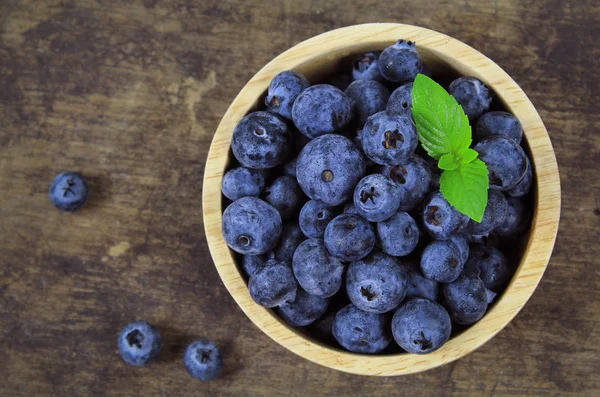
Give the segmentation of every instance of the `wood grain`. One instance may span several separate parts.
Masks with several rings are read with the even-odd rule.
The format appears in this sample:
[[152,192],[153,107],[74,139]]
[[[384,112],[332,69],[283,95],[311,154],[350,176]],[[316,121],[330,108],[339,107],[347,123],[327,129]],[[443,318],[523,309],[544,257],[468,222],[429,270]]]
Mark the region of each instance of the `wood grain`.
[[[461,1],[397,2],[390,8],[372,0],[323,2],[300,0],[294,2],[153,0],[137,1],[54,0],[42,2],[8,0],[0,3],[0,347],[0,396],[153,396],[178,395],[267,396],[390,396],[399,395],[430,396],[564,396],[599,395],[600,319],[600,179],[597,162],[600,157],[599,71],[597,67],[600,10],[597,1]],[[458,361],[427,372],[403,377],[379,378],[350,375],[310,363],[272,341],[248,320],[219,280],[204,239],[201,205],[202,177],[209,144],[221,118],[244,84],[271,59],[300,41],[338,27],[385,20],[427,26],[469,44],[498,63],[527,93],[548,128],[558,161],[563,195],[560,229],[553,256],[537,290],[518,316],[487,344]],[[121,326],[140,317],[159,326],[166,341],[160,360],[143,369],[128,368],[119,359],[115,341]],[[93,196],[85,211],[70,215],[56,212],[45,195],[53,175],[65,168],[81,171],[92,180]],[[210,384],[197,383],[186,374],[180,359],[186,344],[199,337],[210,337],[223,346],[227,370],[224,377]]]

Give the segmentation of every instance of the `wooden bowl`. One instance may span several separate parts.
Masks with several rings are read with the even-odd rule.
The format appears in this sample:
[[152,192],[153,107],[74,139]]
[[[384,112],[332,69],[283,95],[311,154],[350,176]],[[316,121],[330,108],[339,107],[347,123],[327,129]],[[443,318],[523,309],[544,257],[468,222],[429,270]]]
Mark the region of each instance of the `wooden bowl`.
[[[529,299],[540,280],[549,261],[557,233],[560,211],[560,184],[556,160],[550,140],[542,120],[526,95],[504,70],[479,52],[458,40],[431,30],[403,24],[382,23],[352,26],[331,31],[304,41],[278,56],[261,69],[244,87],[230,106],[217,129],[210,148],[205,170],[203,190],[203,212],[206,235],[213,260],[223,282],[234,299],[256,326],[278,343],[302,357],[324,366],[355,374],[384,376],[408,374],[426,370],[454,361],[480,347],[510,322]],[[234,128],[239,121],[262,101],[271,79],[281,71],[293,69],[304,74],[313,82],[335,70],[340,60],[371,50],[381,50],[399,39],[415,41],[420,54],[430,69],[461,75],[477,77],[493,89],[499,99],[522,123],[525,137],[534,165],[536,179],[532,225],[515,274],[506,290],[481,320],[463,332],[453,336],[439,351],[426,355],[401,354],[383,355],[362,355],[336,349],[313,340],[285,323],[271,311],[260,306],[251,299],[244,277],[222,235],[222,213],[224,209],[221,191],[222,178],[230,160],[230,145]]]

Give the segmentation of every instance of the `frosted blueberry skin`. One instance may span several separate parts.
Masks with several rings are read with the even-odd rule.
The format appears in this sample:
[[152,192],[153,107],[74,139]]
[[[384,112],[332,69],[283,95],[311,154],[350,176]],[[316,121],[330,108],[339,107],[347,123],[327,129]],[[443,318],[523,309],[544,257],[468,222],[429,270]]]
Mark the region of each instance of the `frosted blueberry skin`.
[[503,237],[515,237],[526,231],[529,225],[529,214],[527,206],[522,198],[514,197],[507,197],[507,214],[504,222],[495,229],[494,232]]
[[367,158],[378,164],[392,166],[405,163],[414,152],[418,144],[418,137],[415,125],[410,117],[404,114],[392,113],[383,111],[370,116],[367,120],[362,130],[361,137],[362,147]]
[[448,239],[454,235],[458,234],[465,226],[470,218],[461,213],[451,206],[443,196],[440,191],[433,193],[426,201],[423,209],[422,216],[423,225],[425,229],[434,238],[442,240]]
[[277,310],[278,312],[285,321],[293,327],[303,327],[313,323],[325,313],[329,305],[330,299],[328,298],[323,298],[309,294],[301,288],[298,288],[295,299],[292,301],[282,305]]
[[305,199],[305,197],[296,179],[288,176],[280,176],[273,181],[264,191],[264,197],[265,201],[272,205],[280,214],[283,220],[288,220],[296,217]]
[[389,98],[388,102],[386,106],[386,110],[391,113],[396,113],[408,115],[412,120],[412,96],[413,82],[403,85],[394,90]]
[[304,75],[291,71],[284,71],[274,77],[269,86],[267,95],[265,99],[265,104],[270,111],[274,112],[291,121],[293,103],[301,92],[311,85]]
[[55,207],[63,211],[73,212],[79,209],[87,202],[89,195],[89,188],[87,182],[83,176],[78,173],[69,171],[58,173],[49,187],[49,196],[50,200]]
[[406,298],[425,298],[437,302],[438,296],[439,285],[437,281],[424,277],[420,269],[411,267],[410,268],[404,267],[407,275],[407,291]]
[[118,345],[119,351],[123,359],[127,364],[135,366],[144,366],[151,362],[158,354],[160,350],[162,342],[161,336],[158,330],[153,327],[148,323],[144,321],[138,321],[127,325],[121,332],[118,341]]
[[454,236],[450,237],[450,239],[457,247],[459,250],[462,263],[466,263],[468,259],[470,251],[469,242],[467,238],[463,235],[458,235],[460,236]]
[[336,314],[332,330],[334,337],[340,345],[351,352],[373,354],[383,351],[389,344],[392,338],[389,329],[389,325],[385,315],[363,311],[350,304],[340,310]]
[[294,124],[302,134],[309,138],[315,138],[323,135],[341,131],[350,121],[352,116],[352,109],[350,99],[339,89],[333,86],[325,84],[318,84],[310,87],[301,92],[295,100],[292,110],[292,116]]
[[405,256],[413,252],[417,245],[419,240],[419,229],[417,223],[408,213],[399,211],[388,219],[376,224],[378,240],[383,251],[393,256]]
[[333,296],[341,288],[344,267],[341,262],[328,252],[323,241],[319,239],[309,239],[301,243],[296,250],[293,256],[293,271],[296,278],[301,287],[309,294],[325,298]]
[[460,250],[456,244],[451,240],[434,240],[425,248],[422,254],[420,265],[423,275],[428,278],[443,283],[449,283],[455,281],[459,276],[463,270],[465,263],[462,259]]
[[530,192],[533,182],[533,168],[529,157],[526,158],[527,166],[527,170],[525,174],[521,180],[515,187],[511,189],[506,191],[506,195],[513,197],[522,197],[526,195]]
[[204,339],[196,341],[189,345],[184,354],[184,364],[188,373],[192,376],[205,382],[212,380],[220,376],[223,371],[224,363],[222,355],[217,345],[213,342],[209,340]]
[[364,79],[368,79],[380,81],[384,79],[379,70],[378,62],[381,52],[379,51],[371,51],[363,54],[357,57],[353,62],[353,66],[352,75],[355,80]]
[[400,40],[391,46],[384,49],[380,55],[378,62],[379,70],[382,76],[389,81],[404,84],[413,81],[417,75],[423,70],[423,63],[418,53],[414,42],[402,40]]
[[492,100],[491,93],[488,87],[481,81],[473,77],[460,77],[452,82],[449,87],[448,93],[453,96],[462,107],[465,113],[468,117],[470,121],[474,121],[484,113],[488,111]]
[[244,271],[247,276],[251,276],[255,271],[267,261],[267,255],[242,255],[242,267]]
[[458,279],[449,284],[442,284],[441,289],[441,293],[444,299],[444,302],[453,321],[458,324],[468,325],[476,322],[483,317],[487,309],[488,301],[488,297],[484,283],[477,275],[471,272],[463,272]]
[[465,267],[465,271],[473,272],[482,280],[486,288],[496,293],[501,292],[511,279],[512,274],[505,256],[500,250],[494,247],[479,245],[475,245],[471,251],[469,258]]
[[400,202],[399,211],[412,211],[418,207],[432,187],[432,172],[427,162],[417,155],[413,153],[406,162],[393,166],[383,166],[380,171],[381,174],[391,179],[398,188],[400,195]]
[[470,219],[467,225],[466,231],[473,235],[486,235],[492,232],[497,227],[503,223],[506,217],[508,210],[508,205],[505,196],[500,192],[496,190],[488,190],[488,201],[481,222]]
[[487,165],[489,176],[490,189],[505,191],[516,187],[525,175],[529,166],[526,155],[521,147],[515,143],[512,139],[501,136],[494,135],[479,142],[474,148],[479,154],[479,158]]
[[393,216],[397,211],[400,204],[400,195],[398,190],[391,180],[380,174],[372,174],[365,177],[358,182],[354,191],[353,199],[354,205],[358,213],[370,222],[381,222]]
[[305,203],[300,212],[299,219],[300,228],[305,235],[310,238],[323,238],[327,226],[332,219],[336,216],[338,212],[336,209],[318,201],[310,200]]
[[336,217],[328,224],[324,234],[324,239],[325,245],[329,252],[338,259],[342,261],[347,262],[361,259],[368,255],[373,250],[376,240],[375,230],[372,225],[358,214],[345,213]]
[[520,144],[523,136],[523,129],[521,123],[515,116],[510,113],[502,111],[493,111],[483,114],[477,121],[474,133],[475,139],[479,141],[493,135],[498,135],[507,137],[515,141],[515,143]]
[[261,170],[252,169],[244,167],[238,167],[229,170],[223,177],[222,188],[222,192],[224,196],[233,201],[237,200],[240,198],[250,196],[259,196],[265,187],[265,173]]
[[300,243],[306,239],[298,224],[294,222],[288,222],[283,226],[283,230],[280,239],[279,243],[273,252],[274,257],[290,264],[292,263],[293,255]]
[[363,126],[369,116],[386,109],[386,105],[390,96],[389,90],[382,84],[374,80],[364,79],[353,81],[346,89],[345,93],[351,101],[353,111],[357,117],[359,127]]
[[291,268],[288,263],[275,259],[270,259],[257,269],[250,277],[248,285],[249,291],[252,298],[257,304],[267,308],[273,308],[294,300],[296,296],[298,285]]

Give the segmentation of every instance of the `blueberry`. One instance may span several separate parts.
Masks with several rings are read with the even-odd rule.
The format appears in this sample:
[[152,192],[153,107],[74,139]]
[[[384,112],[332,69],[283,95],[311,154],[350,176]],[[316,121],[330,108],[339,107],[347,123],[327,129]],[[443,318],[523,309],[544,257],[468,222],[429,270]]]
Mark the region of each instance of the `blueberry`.
[[493,231],[495,228],[503,223],[507,215],[508,205],[505,196],[500,192],[496,190],[488,190],[488,202],[481,222],[477,222],[474,220],[470,219],[467,226],[467,232],[474,235],[486,235]]
[[461,259],[461,260],[465,264],[468,259],[470,251],[469,242],[465,236],[453,236],[449,238],[451,239],[450,240],[455,243],[455,244],[459,250]]
[[310,200],[301,209],[299,218],[300,228],[305,235],[310,238],[323,238],[327,226],[332,219],[336,216],[337,212],[334,207],[328,206],[318,201]]
[[479,80],[473,77],[460,77],[452,82],[449,87],[448,91],[457,101],[462,107],[465,113],[472,122],[484,113],[489,110],[490,104],[492,100],[489,88]]
[[406,84],[399,87],[395,90],[392,93],[387,104],[386,110],[391,113],[397,113],[409,115],[412,119],[412,96],[413,82]]
[[189,374],[195,378],[205,381],[209,381],[216,378],[222,373],[224,364],[222,355],[218,347],[214,342],[207,340],[198,340],[188,346],[184,354],[184,364]]
[[284,225],[280,240],[280,241],[274,252],[275,257],[290,264],[292,263],[293,255],[299,244],[306,239],[298,224],[290,222]]
[[410,156],[407,161],[399,165],[382,167],[381,173],[392,180],[396,185],[400,193],[400,205],[399,210],[404,211],[410,211],[416,209],[423,200],[430,189],[432,185],[432,172],[426,161],[416,154]]
[[475,137],[478,141],[493,135],[501,135],[513,139],[518,144],[520,144],[523,136],[523,129],[521,123],[515,116],[510,113],[502,111],[494,111],[483,114],[477,121],[475,129]]
[[319,239],[309,239],[300,244],[296,250],[293,257],[293,270],[298,282],[303,289],[310,294],[325,298],[332,296],[341,288],[344,267],[341,262],[328,252],[323,241]]
[[257,269],[250,277],[248,285],[249,291],[252,298],[256,303],[264,307],[271,308],[293,301],[295,298],[298,286],[290,265],[286,262],[275,259],[270,259]]
[[346,88],[345,93],[351,101],[355,113],[358,117],[359,126],[362,126],[370,116],[386,109],[386,105],[390,96],[388,89],[382,84],[374,80],[365,79],[361,79],[353,82]]
[[486,292],[488,305],[493,302],[493,301],[497,295],[496,293],[486,288]]
[[308,326],[308,330],[311,336],[315,337],[317,340],[331,344],[336,342],[333,336],[333,326],[337,312],[338,311],[334,311],[328,310],[324,315]]
[[297,291],[295,300],[280,306],[278,312],[285,321],[292,326],[297,327],[301,327],[306,326],[314,322],[324,314],[328,307],[330,299],[311,295],[299,288]]
[[252,169],[244,167],[238,167],[230,170],[224,175],[222,185],[222,192],[227,198],[233,201],[237,200],[240,198],[250,196],[259,196],[265,186],[265,173],[261,170]]
[[344,213],[333,219],[327,226],[324,236],[324,242],[329,252],[338,259],[346,262],[361,259],[368,255],[372,250],[375,244],[376,238],[373,226],[367,221],[359,215],[350,213]]
[[485,313],[487,309],[488,299],[485,286],[479,277],[471,272],[464,272],[458,279],[449,284],[442,284],[441,291],[445,303],[453,321],[459,324],[468,325],[477,322]]
[[231,146],[236,159],[245,167],[256,169],[262,169],[271,168],[283,163],[287,158],[291,150],[291,136],[288,131],[286,123],[273,113],[258,111],[247,115],[240,121],[234,129]]
[[418,265],[409,265],[403,264],[403,269],[405,270],[407,277],[407,291],[406,298],[415,298],[419,297],[426,298],[433,301],[436,301],[438,297],[438,282],[434,280],[424,277]]
[[351,303],[340,310],[336,315],[333,327],[333,334],[338,343],[346,349],[356,353],[378,353],[385,349],[391,341],[391,336],[389,330],[389,325],[384,315],[380,314],[362,311]]
[[369,221],[374,222],[379,222],[390,218],[398,209],[400,203],[399,198],[399,191],[390,179],[380,174],[373,174],[367,176],[360,180],[355,189],[353,199],[354,205],[359,214]]
[[427,201],[423,210],[423,223],[424,227],[434,238],[441,239],[447,239],[461,230],[465,226],[469,219],[467,216],[461,213],[448,203],[441,192],[434,192]]
[[475,273],[483,282],[486,288],[497,293],[501,291],[508,283],[511,277],[511,272],[508,266],[506,258],[502,252],[497,248],[485,246],[474,246],[465,267],[465,271],[469,271]]
[[305,199],[305,197],[295,178],[287,176],[280,176],[273,181],[264,191],[264,199],[276,209],[280,214],[283,220],[291,219],[297,215]]
[[66,171],[58,174],[50,185],[49,190],[49,198],[54,206],[63,211],[73,212],[79,209],[88,201],[89,191],[88,185],[83,176],[75,172]]
[[230,248],[239,253],[249,255],[257,255],[266,253],[274,249],[278,242],[282,231],[282,220],[280,214],[274,207],[260,199],[253,197],[244,197],[229,205],[223,213],[222,220],[223,237]]
[[354,214],[358,214],[358,212],[355,206],[354,205],[353,201],[350,201],[345,204],[343,209],[343,213]]
[[508,207],[507,211],[507,215],[504,222],[495,229],[495,232],[499,235],[505,237],[514,237],[522,233],[527,229],[529,221],[529,215],[524,201],[520,198],[512,197],[507,197],[507,203]]
[[417,246],[419,239],[419,229],[417,224],[413,218],[406,212],[398,212],[390,218],[384,221],[377,223],[377,234],[382,249],[391,256],[405,256],[411,253]]
[[495,135],[480,141],[474,148],[480,154],[480,159],[486,163],[489,174],[490,189],[497,190],[509,190],[515,187],[522,179],[525,175],[528,167],[527,158],[522,148],[509,138]]
[[121,332],[118,341],[118,347],[123,360],[128,364],[136,366],[144,366],[154,359],[160,351],[162,340],[160,333],[153,327],[145,321],[141,321],[128,324]]
[[246,275],[250,276],[261,266],[267,261],[266,255],[242,255],[242,267]]
[[451,320],[447,311],[439,304],[430,300],[421,298],[416,298],[408,301],[401,305],[394,315],[392,321],[392,331],[394,339],[402,348],[410,353],[417,354],[427,354],[437,350],[447,342],[451,333]]
[[361,310],[376,313],[384,313],[392,310],[399,305],[406,295],[407,291],[407,276],[404,270],[400,264],[395,258],[384,253],[376,252],[361,260],[351,262],[347,270],[346,289],[349,297],[352,303]]
[[362,147],[366,156],[377,164],[394,166],[400,164],[405,163],[414,152],[418,143],[418,137],[415,125],[409,116],[403,114],[391,113],[383,111],[370,116],[367,120],[362,131]]
[[329,134],[313,140],[305,146],[298,157],[297,170],[298,181],[305,194],[314,200],[320,201],[330,206],[340,205],[352,197],[354,188],[365,172],[365,161],[359,150],[348,138],[333,134]]
[[527,170],[524,176],[518,184],[513,188],[505,192],[510,196],[515,197],[522,197],[528,194],[531,188],[533,181],[533,170],[531,162],[527,156],[526,160],[527,164]]
[[333,86],[325,84],[318,84],[310,87],[304,90],[295,100],[292,111],[293,121],[297,128],[306,136],[310,138],[314,138],[341,130],[349,123],[352,114],[350,100],[341,90]]
[[458,278],[462,271],[465,263],[462,259],[460,250],[452,240],[436,240],[429,243],[422,253],[420,265],[423,273],[425,277],[444,283],[448,283],[452,282]]
[[378,60],[380,56],[380,51],[375,51],[371,52],[368,52],[357,57],[353,62],[353,70],[352,75],[355,80],[364,79],[379,80],[379,81],[383,79],[379,70],[378,64]]
[[423,63],[417,52],[414,42],[402,40],[400,40],[391,46],[383,50],[379,58],[378,64],[381,75],[386,79],[393,82],[404,84],[413,81],[417,75],[423,70]]
[[304,75],[291,71],[284,71],[275,76],[271,82],[268,89],[268,93],[265,99],[266,106],[272,111],[287,119],[292,120],[292,107],[295,100],[302,91],[311,85]]
[[283,169],[283,175],[295,178],[296,176],[297,158],[295,158],[291,160],[284,164]]

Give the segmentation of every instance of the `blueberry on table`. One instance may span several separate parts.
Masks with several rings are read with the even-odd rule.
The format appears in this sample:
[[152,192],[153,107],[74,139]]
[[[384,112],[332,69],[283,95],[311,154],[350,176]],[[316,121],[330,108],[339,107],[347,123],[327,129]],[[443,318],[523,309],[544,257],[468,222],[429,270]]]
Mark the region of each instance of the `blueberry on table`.
[[63,211],[73,212],[79,209],[87,202],[89,194],[89,188],[87,183],[83,176],[75,172],[66,171],[58,174],[51,183],[49,189],[49,198],[54,206]]
[[352,75],[355,80],[364,79],[379,80],[379,81],[384,79],[379,70],[378,63],[381,51],[371,51],[363,54],[357,57],[353,62],[353,68]]
[[418,142],[418,137],[416,128],[411,118],[407,115],[383,111],[370,116],[367,120],[362,130],[361,143],[366,157],[378,164],[393,166],[406,162],[416,149]]
[[275,76],[271,82],[268,89],[268,93],[265,99],[265,104],[270,111],[274,112],[287,119],[291,120],[293,103],[301,92],[311,85],[304,75],[291,71],[284,71]]
[[410,41],[400,40],[391,46],[383,50],[378,61],[379,70],[382,76],[389,81],[404,84],[413,81],[417,75],[423,70],[423,63],[416,49],[415,43]]
[[184,354],[184,364],[189,374],[195,378],[205,381],[209,381],[216,378],[222,373],[224,365],[222,355],[217,345],[213,342],[209,340],[198,340],[188,346]]
[[350,99],[339,89],[333,86],[325,84],[318,84],[310,87],[301,92],[295,100],[292,110],[292,115],[293,121],[298,130],[309,138],[315,138],[325,134],[333,133],[339,131],[345,127],[350,121],[352,114]]
[[455,281],[461,273],[465,264],[462,258],[461,253],[457,245],[451,240],[433,240],[424,250],[421,257],[420,266],[424,276],[442,283],[449,283]]
[[527,157],[522,148],[509,138],[496,135],[481,140],[474,148],[479,154],[480,158],[487,165],[489,176],[490,189],[506,191],[516,187],[525,175],[527,171],[528,167]]
[[160,350],[162,341],[160,333],[153,327],[145,321],[139,321],[127,325],[121,332],[118,341],[118,347],[123,360],[128,364],[136,366],[144,366],[154,359],[158,354]]
[[292,326],[297,327],[304,327],[314,322],[322,316],[326,311],[329,305],[330,299],[309,294],[300,288],[297,291],[295,300],[282,305],[278,308],[278,312],[285,321]]
[[466,215],[462,214],[447,202],[447,201],[439,191],[432,194],[430,198],[426,202],[423,211],[423,225],[430,235],[437,239],[448,239],[459,232],[467,223],[469,219]]
[[323,238],[327,226],[332,219],[336,216],[337,212],[334,207],[329,206],[321,202],[313,200],[311,200],[305,203],[300,212],[299,219],[300,228],[305,235],[310,238]]
[[448,93],[452,95],[462,107],[465,113],[468,117],[470,121],[474,121],[484,113],[489,110],[490,104],[492,100],[491,94],[489,88],[481,81],[473,77],[460,77],[452,82],[449,87]]
[[362,126],[370,116],[386,109],[386,105],[390,96],[389,90],[382,84],[374,80],[365,79],[361,79],[353,82],[346,88],[344,92],[351,101],[352,107],[357,117],[359,126]]
[[357,183],[364,175],[366,166],[365,161],[359,150],[348,138],[334,134],[328,134],[313,140],[304,147],[298,157],[297,168],[297,179],[304,193],[310,198],[324,203],[330,206],[339,206],[351,198]]
[[529,157],[526,158],[527,166],[527,170],[524,176],[518,184],[513,188],[505,192],[510,196],[515,197],[522,197],[528,194],[531,188],[533,181],[533,168]]
[[222,227],[224,239],[230,248],[239,253],[249,255],[255,255],[264,254],[274,249],[278,243],[282,230],[282,220],[278,211],[272,206],[259,198],[253,197],[244,197],[229,205],[223,213],[222,220]]
[[273,113],[261,111],[257,111],[246,116],[238,123],[234,130],[231,145],[234,155],[241,165],[249,168],[258,169],[263,169],[272,168],[285,162],[291,150],[291,136],[285,122]]
[[529,221],[529,214],[527,208],[523,199],[516,197],[507,197],[507,214],[504,222],[495,229],[495,233],[503,237],[514,237],[520,235],[527,229]]
[[293,257],[293,272],[299,284],[307,293],[324,298],[330,297],[336,293],[341,287],[344,267],[342,263],[327,251],[323,240],[317,239],[309,239],[301,243],[296,250]]
[[400,194],[398,189],[390,179],[380,174],[372,174],[365,177],[358,182],[354,191],[353,199],[354,205],[358,213],[370,222],[380,222],[386,220],[396,213],[400,204]]
[[267,308],[271,308],[285,304],[294,300],[297,292],[298,284],[295,279],[291,267],[288,263],[275,259],[270,259],[257,269],[250,277],[248,285],[249,291],[252,298],[257,304]]
[[264,171],[242,167],[238,167],[229,170],[223,177],[222,190],[224,196],[233,201],[237,200],[243,197],[252,196],[258,197],[265,187],[265,175]]
[[358,214],[345,213],[336,217],[328,224],[324,234],[324,242],[327,249],[333,256],[340,260],[345,262],[362,259],[372,251],[376,241],[375,231],[372,225]]
[[419,229],[415,220],[407,212],[398,212],[391,217],[376,224],[378,238],[383,251],[393,256],[405,256],[411,253],[417,246],[419,239]]
[[375,252],[361,260],[351,262],[347,270],[346,288],[348,296],[353,304],[358,308],[364,311],[376,313],[385,313],[392,310],[399,305],[401,301],[405,298],[407,291],[407,275],[397,259],[384,253],[379,252]]
[[447,311],[439,304],[430,300],[421,298],[416,298],[408,301],[402,304],[395,313],[392,320],[392,331],[394,339],[402,348],[410,353],[417,354],[427,354],[437,350],[447,342],[451,333],[451,320]]
[[413,154],[404,162],[398,165],[382,167],[380,173],[391,179],[398,188],[400,195],[400,205],[399,210],[404,211],[410,211],[416,209],[423,200],[430,189],[432,185],[432,173],[430,168],[426,161],[418,155]]
[[476,322],[483,317],[487,309],[488,299],[485,286],[482,280],[475,274],[471,272],[463,272],[459,278],[450,284],[442,284],[441,291],[446,306],[453,321],[459,324],[468,325]]
[[507,137],[514,140],[518,144],[520,144],[523,136],[523,129],[521,123],[513,114],[502,111],[492,111],[482,115],[477,121],[474,133],[476,140],[481,140],[493,135],[498,135]]
[[387,112],[393,113],[406,114],[412,118],[412,96],[413,82],[403,85],[394,90],[389,98],[386,108]]
[[494,247],[477,245],[472,248],[468,261],[465,266],[465,271],[473,272],[482,280],[486,288],[494,292],[499,293],[509,283],[511,276],[511,271],[508,265],[505,255],[498,249]]
[[266,255],[242,255],[242,267],[247,276],[251,276],[255,272],[257,268],[263,265],[267,260]]
[[295,178],[287,176],[280,176],[273,181],[264,191],[264,200],[273,206],[280,214],[283,220],[287,220],[295,217],[298,213],[305,199],[305,197]]
[[362,311],[352,304],[350,304],[339,310],[336,315],[332,330],[335,338],[342,347],[352,352],[359,353],[367,353],[371,354],[380,352],[388,346],[392,338],[389,329],[389,324],[384,315],[380,314]]
[[503,223],[506,217],[508,209],[507,201],[504,195],[500,191],[494,190],[488,190],[488,201],[481,222],[478,222],[472,219],[469,220],[466,231],[473,235],[486,235],[493,231],[495,228]]

